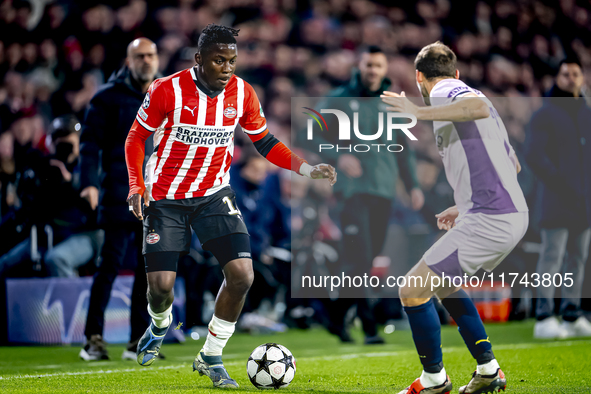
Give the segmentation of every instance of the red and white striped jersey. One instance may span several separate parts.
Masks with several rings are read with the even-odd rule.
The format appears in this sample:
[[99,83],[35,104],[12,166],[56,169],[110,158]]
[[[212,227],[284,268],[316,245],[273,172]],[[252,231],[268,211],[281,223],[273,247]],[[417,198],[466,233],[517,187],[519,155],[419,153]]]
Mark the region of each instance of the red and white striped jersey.
[[229,170],[232,160],[234,144],[234,132],[238,122],[247,134],[256,135],[264,132],[267,128],[265,118],[255,91],[248,83],[235,75],[231,77],[223,91],[214,98],[210,98],[195,85],[196,76],[193,67],[153,82],[135,118],[144,128],[155,133],[154,138],[155,149],[147,164],[145,172],[145,183],[152,201],[164,199],[182,199],[211,195],[229,185],[230,177]]

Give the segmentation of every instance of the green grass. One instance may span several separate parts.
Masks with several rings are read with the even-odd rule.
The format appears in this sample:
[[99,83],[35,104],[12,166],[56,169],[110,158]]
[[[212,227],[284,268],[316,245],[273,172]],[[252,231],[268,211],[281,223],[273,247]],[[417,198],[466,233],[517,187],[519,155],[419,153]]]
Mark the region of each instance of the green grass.
[[[386,336],[387,344],[382,346],[342,345],[333,337],[321,330],[310,330],[267,336],[234,335],[225,350],[224,361],[230,374],[242,387],[237,391],[258,392],[248,380],[246,373],[246,360],[251,351],[261,343],[276,342],[287,346],[297,359],[297,371],[293,383],[281,392],[316,393],[397,393],[419,376],[421,369],[409,331],[398,331]],[[29,393],[44,393],[53,392],[76,393],[106,392],[111,393],[129,392],[148,393],[214,393],[210,380],[192,372],[191,362],[204,342],[188,339],[185,344],[164,344],[163,351],[167,357],[150,367],[140,367],[132,361],[119,361],[123,345],[113,345],[108,348],[113,361],[84,363],[78,359],[79,347],[0,347],[0,392]],[[591,393],[591,340],[537,341],[532,338],[533,322],[486,325],[497,357],[508,379],[508,392],[513,393]],[[443,327],[442,332],[445,365],[454,385],[454,392],[468,381],[475,365],[461,338],[454,327]],[[361,342],[361,333],[353,332],[357,342]]]

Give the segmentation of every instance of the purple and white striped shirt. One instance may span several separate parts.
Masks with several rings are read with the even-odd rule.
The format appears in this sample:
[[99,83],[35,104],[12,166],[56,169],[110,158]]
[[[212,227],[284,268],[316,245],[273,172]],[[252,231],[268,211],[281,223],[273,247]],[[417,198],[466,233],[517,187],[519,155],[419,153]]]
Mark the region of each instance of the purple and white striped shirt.
[[434,131],[437,145],[444,165],[447,178],[454,191],[454,198],[460,214],[469,213],[502,214],[529,211],[518,181],[513,157],[514,151],[510,145],[506,129],[494,106],[480,91],[470,88],[462,81],[450,78],[439,81],[433,88],[430,94],[432,105],[443,105],[452,103],[455,99],[469,93],[474,93],[483,99],[490,107],[490,117],[473,121],[462,122],[434,121]]

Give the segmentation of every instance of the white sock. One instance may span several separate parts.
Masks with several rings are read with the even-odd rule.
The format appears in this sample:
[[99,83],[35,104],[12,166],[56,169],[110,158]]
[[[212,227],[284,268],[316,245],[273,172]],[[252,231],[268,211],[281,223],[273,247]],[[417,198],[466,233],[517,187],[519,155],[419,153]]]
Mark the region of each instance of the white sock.
[[420,380],[421,384],[426,388],[431,387],[438,386],[442,384],[446,381],[447,377],[446,373],[445,368],[441,368],[443,369],[438,373],[428,373],[423,370],[422,375],[421,373]]
[[165,328],[169,326],[172,322],[172,304],[169,308],[162,312],[157,313],[152,310],[148,303],[148,312],[150,316],[151,316],[155,326],[159,328]]
[[496,374],[497,371],[500,367],[497,360],[493,359],[487,363],[481,365],[477,365],[477,373],[481,375],[491,375]]
[[218,318],[214,315],[208,327],[209,331],[204,345],[202,350],[206,356],[217,356],[222,355],[222,351],[229,339],[235,331],[236,322],[228,322]]

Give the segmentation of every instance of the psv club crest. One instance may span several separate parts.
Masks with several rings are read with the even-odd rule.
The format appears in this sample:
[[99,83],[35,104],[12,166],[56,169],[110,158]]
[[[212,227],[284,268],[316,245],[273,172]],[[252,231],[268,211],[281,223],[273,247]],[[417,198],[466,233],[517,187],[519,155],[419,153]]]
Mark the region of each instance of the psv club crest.
[[158,242],[160,240],[160,236],[156,233],[151,233],[147,235],[146,239],[146,243],[150,244],[154,244]]
[[237,110],[233,107],[227,107],[223,112],[224,116],[230,119],[231,119],[235,118],[237,114]]

